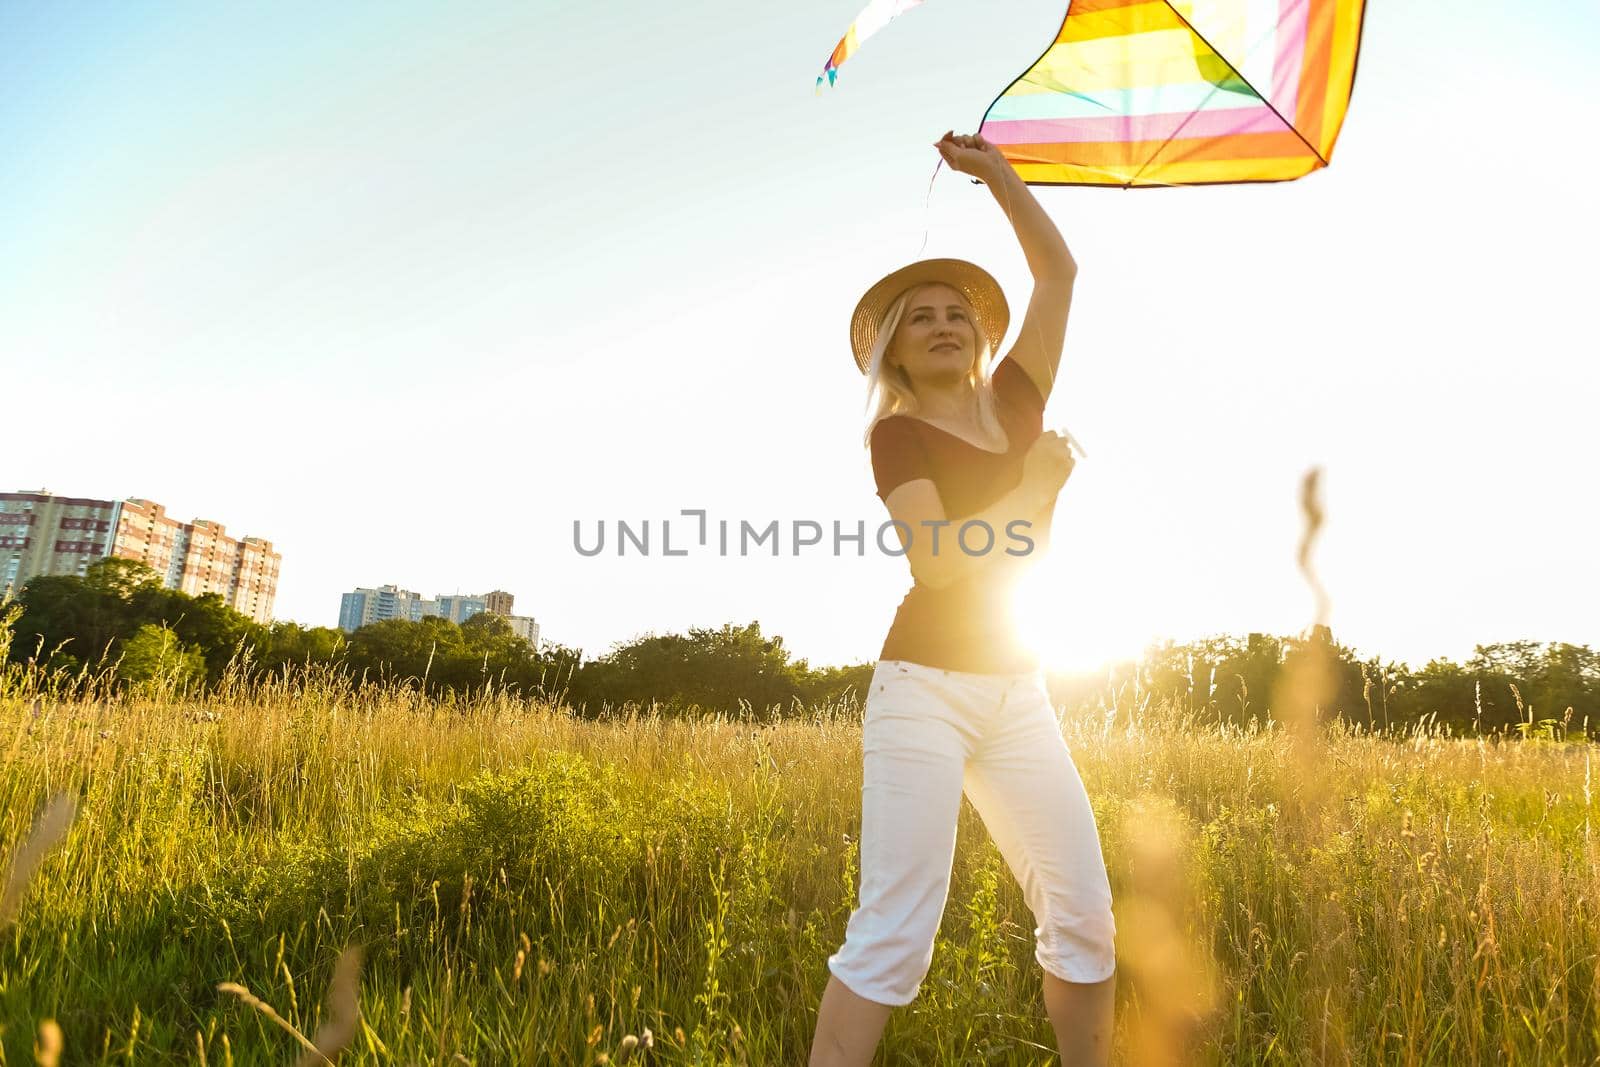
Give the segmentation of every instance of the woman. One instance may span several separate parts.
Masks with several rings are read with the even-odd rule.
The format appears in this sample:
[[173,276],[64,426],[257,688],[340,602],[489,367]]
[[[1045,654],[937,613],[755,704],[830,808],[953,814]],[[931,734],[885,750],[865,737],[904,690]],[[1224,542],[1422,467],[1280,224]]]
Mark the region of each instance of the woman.
[[1059,728],[1039,664],[1012,627],[1009,594],[1047,538],[1051,510],[1074,464],[1066,439],[1042,430],[1042,411],[1056,376],[1077,267],[1058,231],[1008,161],[984,138],[950,133],[935,144],[949,167],[984,181],[1012,222],[1035,282],[1019,338],[1004,360],[991,368],[991,356],[1007,329],[1007,304],[992,276],[964,260],[932,260],[912,264],[881,279],[861,300],[852,319],[852,345],[877,406],[867,432],[878,493],[899,528],[914,580],[884,643],[866,701],[859,897],[822,998],[810,1062],[815,1067],[870,1063],[892,1007],[913,1001],[928,968],[949,885],[961,795],[967,794],[1019,882],[1037,923],[1035,956],[1042,969],[1044,998],[1064,1065],[1109,1063],[1115,963],[1110,893],[1092,810]]

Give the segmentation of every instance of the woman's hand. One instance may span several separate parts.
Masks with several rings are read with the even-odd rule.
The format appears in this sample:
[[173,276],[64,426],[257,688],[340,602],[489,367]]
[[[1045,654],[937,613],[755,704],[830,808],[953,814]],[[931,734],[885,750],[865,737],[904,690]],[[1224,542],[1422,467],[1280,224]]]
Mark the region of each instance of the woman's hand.
[[956,171],[968,174],[986,183],[991,183],[1003,176],[1011,164],[994,145],[978,135],[956,135],[949,130],[935,145],[947,165]]
[[1032,444],[1024,457],[1022,481],[1037,488],[1049,499],[1053,501],[1076,466],[1069,440],[1055,431],[1044,431]]
[[1025,555],[1014,557],[1001,565],[1002,573],[1012,577],[1027,572],[1031,565],[1048,552],[1052,541],[1053,517],[1058,495],[1077,464],[1068,439],[1055,431],[1044,431],[1031,445],[1024,457],[1021,483],[1033,489],[1041,499],[1038,512],[1028,516],[1028,535],[1034,545]]

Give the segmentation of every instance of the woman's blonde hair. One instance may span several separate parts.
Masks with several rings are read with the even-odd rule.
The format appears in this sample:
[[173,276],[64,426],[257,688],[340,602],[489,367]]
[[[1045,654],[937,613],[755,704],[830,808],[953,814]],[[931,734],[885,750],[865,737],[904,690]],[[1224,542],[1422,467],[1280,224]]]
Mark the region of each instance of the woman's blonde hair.
[[[921,406],[904,369],[888,365],[886,358],[905,310],[913,295],[926,284],[903,292],[886,310],[870,350],[867,371],[867,394],[865,407],[871,412],[864,433],[864,446],[870,446],[872,433],[878,422],[893,415],[917,413]],[[991,436],[999,436],[1001,429],[992,381],[992,364],[993,350],[968,300],[957,288],[957,293],[977,336],[978,350],[968,380],[973,388],[980,427]]]

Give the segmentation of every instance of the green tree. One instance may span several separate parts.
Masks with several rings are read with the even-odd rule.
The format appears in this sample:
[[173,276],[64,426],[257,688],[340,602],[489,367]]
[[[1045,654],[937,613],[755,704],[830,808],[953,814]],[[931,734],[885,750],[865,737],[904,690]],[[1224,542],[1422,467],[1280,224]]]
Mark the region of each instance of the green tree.
[[648,635],[620,647],[581,668],[577,690],[584,704],[660,703],[678,711],[693,707],[735,714],[746,701],[753,710],[763,711],[775,705],[787,706],[805,695],[805,674],[790,663],[781,637],[763,637],[758,621],[744,625],[726,624],[718,629],[692,628],[688,634]]
[[1585,646],[1557,643],[1543,644],[1527,641],[1477,646],[1468,666],[1491,691],[1490,702],[1495,710],[1496,725],[1509,725],[1529,719],[1561,719],[1570,707],[1576,717],[1593,710],[1600,693],[1600,656]]
[[75,669],[78,665],[100,663],[116,642],[131,635],[142,620],[132,601],[146,589],[161,587],[157,572],[139,562],[110,557],[91,564],[84,576],[41,576],[26,582],[17,599],[23,613],[15,623],[10,658],[18,662],[39,656],[42,664],[54,668]]
[[135,594],[142,589],[162,587],[162,579],[154,569],[142,562],[118,557],[107,557],[96,561],[87,568],[83,579],[87,588],[106,594],[124,602],[131,602]]
[[288,665],[330,664],[342,660],[348,646],[347,636],[339,629],[324,627],[305,627],[292,622],[282,621],[273,623],[256,647],[256,662],[263,669],[281,674]]
[[[801,699],[809,707],[847,702],[862,706],[868,697],[868,687],[875,669],[875,663],[871,661],[843,666],[832,666],[815,669],[805,668],[802,673],[801,686]],[[800,667],[805,667],[805,661],[801,661]]]
[[459,626],[450,620],[429,616],[417,622],[397,619],[385,620],[362,627],[350,635],[348,663],[354,672],[378,679],[416,680],[430,691],[453,687],[463,679],[466,646]]
[[184,644],[172,628],[157,624],[143,624],[122,645],[118,673],[124,680],[136,683],[159,681],[182,685],[204,680],[207,672],[206,660],[199,649]]
[[267,643],[267,628],[227,605],[219,594],[209,593],[193,596],[157,585],[146,585],[133,592],[130,598],[131,615],[141,623],[152,622],[172,628],[184,643],[200,650],[206,661],[208,680],[215,682],[221,678],[230,661],[245,647],[255,651]]

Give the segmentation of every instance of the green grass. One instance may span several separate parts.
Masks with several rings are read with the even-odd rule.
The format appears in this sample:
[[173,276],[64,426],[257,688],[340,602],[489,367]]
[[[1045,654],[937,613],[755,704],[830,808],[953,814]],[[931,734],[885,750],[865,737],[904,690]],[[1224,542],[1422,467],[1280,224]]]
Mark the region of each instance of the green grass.
[[[392,689],[363,692],[315,678],[201,702],[170,693],[112,700],[40,695],[14,675],[0,691],[0,865],[8,861],[41,804],[61,790],[80,796],[76,822],[33,879],[15,924],[0,932],[0,1039],[6,1064],[30,1063],[40,1021],[59,1022],[69,1063],[285,1064],[299,1053],[294,1037],[218,983],[240,983],[308,1036],[321,1024],[329,975],[344,946],[361,945],[360,1026],[341,1063],[645,1062],[622,1042],[651,1030],[650,1063],[804,1063],[826,970],[853,902],[861,764],[859,710],[841,706],[785,723],[687,722],[632,715],[593,722],[500,696],[441,706]],[[1588,745],[1411,734],[1385,738],[1334,730],[1301,757],[1281,730],[1204,727],[1112,711],[1063,725],[1095,807],[1119,913],[1119,1063],[1600,1063],[1600,873]],[[971,809],[963,806],[952,890],[930,974],[916,1003],[893,1013],[878,1063],[1054,1063],[1022,895]]]

